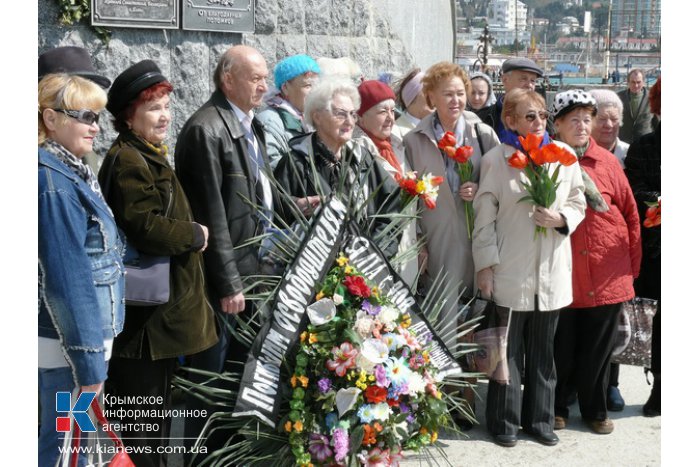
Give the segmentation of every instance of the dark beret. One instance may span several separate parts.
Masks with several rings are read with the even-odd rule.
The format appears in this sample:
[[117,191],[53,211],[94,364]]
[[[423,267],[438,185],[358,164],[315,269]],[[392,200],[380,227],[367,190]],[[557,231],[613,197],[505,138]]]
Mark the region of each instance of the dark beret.
[[141,91],[145,90],[153,85],[167,80],[162,74],[155,62],[147,59],[139,62],[126,69],[115,79],[113,84],[108,93],[108,101],[106,107],[109,112],[115,117],[128,106],[131,101],[138,97]]
[[515,58],[511,58],[505,61],[502,66],[502,72],[505,73],[516,70],[521,70],[534,73],[538,75],[538,77],[542,77],[544,73],[542,69],[535,62],[530,59],[523,57],[517,57]]

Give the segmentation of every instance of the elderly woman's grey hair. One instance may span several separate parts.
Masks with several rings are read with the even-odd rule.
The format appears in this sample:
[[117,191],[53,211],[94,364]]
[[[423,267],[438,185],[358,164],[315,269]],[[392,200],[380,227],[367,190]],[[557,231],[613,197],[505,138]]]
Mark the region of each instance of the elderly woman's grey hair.
[[304,107],[304,119],[307,124],[313,125],[313,121],[312,117],[313,113],[322,110],[331,110],[331,102],[336,95],[343,95],[349,97],[353,104],[353,110],[357,110],[360,105],[360,96],[355,85],[348,79],[329,76],[320,79],[307,96]]
[[589,91],[590,93],[596,101],[598,106],[598,112],[599,112],[609,107],[614,107],[618,110],[620,121],[620,126],[623,126],[623,119],[624,109],[622,101],[614,91],[606,89],[594,89]]

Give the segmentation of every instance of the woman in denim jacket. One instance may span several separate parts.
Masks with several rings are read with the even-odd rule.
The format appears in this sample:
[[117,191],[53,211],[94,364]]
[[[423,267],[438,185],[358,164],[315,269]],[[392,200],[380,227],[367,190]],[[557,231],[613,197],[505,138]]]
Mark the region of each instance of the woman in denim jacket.
[[124,270],[121,258],[123,247],[111,211],[103,199],[96,177],[82,157],[92,150],[93,139],[98,132],[98,116],[108,100],[105,91],[91,80],[67,74],[48,74],[40,81],[38,87],[39,116],[38,205],[39,256],[38,261],[39,310],[38,319],[38,378],[41,409],[41,427],[39,437],[39,466],[53,466],[58,456],[64,433],[57,430],[56,417],[69,415],[56,412],[56,394],[80,388],[84,392],[100,393],[107,375],[107,367],[113,339],[122,329],[124,317]]

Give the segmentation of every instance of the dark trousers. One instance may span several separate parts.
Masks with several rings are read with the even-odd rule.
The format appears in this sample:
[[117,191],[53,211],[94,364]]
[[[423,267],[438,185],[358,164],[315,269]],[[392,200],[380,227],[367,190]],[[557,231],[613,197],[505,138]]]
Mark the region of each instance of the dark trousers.
[[[237,340],[232,334],[229,326],[235,328],[236,322],[233,316],[216,311],[219,341],[212,347],[189,357],[187,365],[192,368],[218,373],[226,371],[234,371],[241,372],[248,355],[248,348]],[[205,425],[207,418],[188,418],[185,422],[184,432],[186,449],[185,462],[189,463],[191,458],[190,449],[195,443]],[[209,434],[205,444],[208,454],[224,446],[233,434],[226,430],[220,429]],[[186,409],[190,411],[195,410],[199,411],[206,410],[209,417],[217,411],[228,410],[219,406],[210,405],[194,396],[186,394],[185,399]],[[237,391],[237,384],[217,380],[207,382],[207,386],[233,391]],[[212,378],[190,372],[187,377],[192,382],[202,384]],[[194,465],[202,461],[207,455],[199,454],[194,461]],[[249,314],[251,305],[247,301],[244,313]],[[230,405],[235,404],[235,400],[230,400]]]
[[[553,355],[553,342],[559,315],[559,310],[543,312],[537,311],[512,311],[508,338],[508,361],[510,376],[510,383],[506,385],[491,381],[488,388],[486,413],[487,427],[492,434],[516,435],[521,425],[525,431],[544,434],[553,432],[554,412],[554,391],[557,379]],[[525,360],[523,384],[524,388],[521,392],[521,373],[523,369],[523,356]]]
[[568,392],[575,387],[577,392],[581,416],[587,420],[604,420],[607,416],[606,398],[609,381],[609,366],[616,333],[621,303],[590,308],[564,308],[561,312],[554,342],[554,354],[558,379],[556,388],[555,409],[556,415],[568,418],[569,412],[566,402]]
[[[130,397],[137,397],[146,403],[110,405],[106,408],[112,411],[121,409],[125,410],[154,411],[156,413],[171,409],[171,384],[177,361],[175,357],[152,361],[149,355],[145,355],[140,359],[112,357],[109,364],[108,377],[106,385],[108,394],[121,398]],[[169,445],[171,418],[139,416],[135,418],[120,418],[120,424],[140,424],[139,428],[122,430],[121,435],[125,445],[137,448],[139,452],[130,452],[129,456],[137,467],[157,467],[166,465],[167,454],[157,452],[158,447]],[[159,427],[154,431],[147,431],[143,429],[144,424]],[[141,452],[141,447],[150,447],[150,453]],[[163,404],[150,403],[161,397]],[[144,349],[149,348],[144,341]]]
[[612,386],[618,387],[619,385],[619,378],[620,364],[618,363],[611,363],[609,369],[609,385]]

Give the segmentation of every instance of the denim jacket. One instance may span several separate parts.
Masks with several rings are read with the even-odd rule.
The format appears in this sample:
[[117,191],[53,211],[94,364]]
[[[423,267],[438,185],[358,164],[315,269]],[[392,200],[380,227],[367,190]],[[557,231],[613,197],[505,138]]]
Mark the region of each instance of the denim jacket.
[[90,385],[104,381],[107,376],[104,341],[115,337],[122,330],[124,319],[124,268],[122,262],[123,244],[111,212],[103,200],[98,197],[82,179],[47,151],[39,148],[38,175],[38,285],[39,289],[38,336],[59,339],[77,385]]

